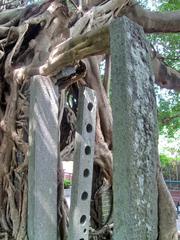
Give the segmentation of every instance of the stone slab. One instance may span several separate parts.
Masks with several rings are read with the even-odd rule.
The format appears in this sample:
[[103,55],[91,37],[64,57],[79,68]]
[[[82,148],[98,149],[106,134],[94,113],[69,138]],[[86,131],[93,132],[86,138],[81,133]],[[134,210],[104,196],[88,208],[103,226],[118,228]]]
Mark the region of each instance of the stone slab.
[[113,121],[113,182],[114,202],[113,206],[114,210],[114,229],[113,240],[153,240],[157,239],[158,224],[157,219],[157,193],[156,170],[158,155],[157,145],[158,147],[157,114],[154,90],[154,77],[151,70],[149,50],[142,28],[125,17],[123,17],[113,22],[110,27],[110,48],[112,60],[112,99]]
[[29,158],[28,181],[28,234],[29,240],[57,240],[57,177],[58,155],[58,106],[57,87],[54,87],[49,78],[39,76],[35,76],[31,79],[30,88],[30,100],[29,123]]

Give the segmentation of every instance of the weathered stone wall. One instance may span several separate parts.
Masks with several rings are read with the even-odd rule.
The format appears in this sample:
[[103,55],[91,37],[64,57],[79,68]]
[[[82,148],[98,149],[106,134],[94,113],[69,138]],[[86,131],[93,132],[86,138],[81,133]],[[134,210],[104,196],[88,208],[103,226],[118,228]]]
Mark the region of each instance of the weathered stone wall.
[[156,168],[158,156],[157,147],[157,129],[156,106],[153,82],[154,78],[151,71],[148,47],[142,28],[124,17],[112,23],[110,29],[112,64],[112,98],[113,120],[113,168],[114,214],[114,240],[153,240],[157,239],[157,195]]

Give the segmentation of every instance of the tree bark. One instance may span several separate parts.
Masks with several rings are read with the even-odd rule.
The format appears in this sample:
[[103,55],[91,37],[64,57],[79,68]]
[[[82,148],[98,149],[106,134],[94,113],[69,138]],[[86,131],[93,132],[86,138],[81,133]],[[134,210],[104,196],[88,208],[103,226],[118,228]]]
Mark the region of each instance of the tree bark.
[[156,57],[152,58],[152,63],[155,76],[155,80],[156,84],[163,88],[169,89],[173,89],[177,91],[180,91],[180,73],[173,69],[169,67],[162,62]]
[[158,187],[158,192],[159,216],[159,225],[158,223],[159,229],[159,233],[158,240],[177,240],[178,238],[176,224],[176,210],[175,205],[170,194],[169,190],[168,190],[161,171],[159,170],[157,177]]
[[132,20],[136,22],[144,28],[145,33],[173,33],[180,32],[180,23],[179,25],[180,19],[180,11],[162,12],[158,12],[146,10],[137,4],[133,1],[129,8],[128,6],[125,11],[125,15]]
[[[65,67],[65,66],[73,64],[75,61],[80,60],[84,58],[89,56],[101,54],[109,52],[109,28],[106,26],[103,27],[76,37],[75,38],[71,38],[61,44],[57,45],[55,49],[51,52],[47,63],[43,65],[39,68],[30,68],[26,70],[28,75],[31,75],[35,73],[38,73],[42,75],[53,75],[57,69]],[[167,66],[162,62],[155,56],[152,54],[152,64],[155,76],[156,84],[163,88],[172,89],[177,90],[175,91],[180,91],[180,73],[173,69]]]

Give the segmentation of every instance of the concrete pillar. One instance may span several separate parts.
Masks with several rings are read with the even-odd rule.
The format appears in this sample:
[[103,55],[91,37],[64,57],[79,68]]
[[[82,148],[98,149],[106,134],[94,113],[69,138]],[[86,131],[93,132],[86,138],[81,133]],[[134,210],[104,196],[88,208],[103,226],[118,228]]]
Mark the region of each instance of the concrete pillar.
[[96,118],[96,108],[97,102],[96,97],[94,91],[88,88],[82,88],[79,94],[78,109],[77,125],[76,134],[76,142],[74,159],[73,172],[72,190],[71,195],[71,199],[69,231],[68,240],[88,240],[89,225],[90,215],[90,204],[91,198],[92,180],[93,168],[94,148],[95,140]]
[[40,76],[34,76],[30,81],[30,101],[29,124],[29,158],[28,181],[28,234],[29,240],[57,240],[57,174],[58,152],[58,106],[57,87],[54,87],[50,79]]
[[113,121],[113,179],[114,203],[113,207],[114,211],[114,240],[153,240],[157,239],[157,193],[156,170],[158,155],[157,128],[156,105],[154,90],[154,77],[151,71],[151,67],[148,46],[142,28],[125,17],[122,17],[111,24],[110,29],[110,47],[112,59],[112,99]]

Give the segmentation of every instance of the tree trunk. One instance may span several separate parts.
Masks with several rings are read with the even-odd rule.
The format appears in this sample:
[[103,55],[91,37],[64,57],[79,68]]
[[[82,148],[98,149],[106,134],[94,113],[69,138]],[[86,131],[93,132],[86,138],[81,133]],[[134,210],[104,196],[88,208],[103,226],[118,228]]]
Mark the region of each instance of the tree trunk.
[[158,223],[159,229],[159,233],[158,240],[177,240],[178,238],[176,224],[176,210],[175,205],[170,194],[165,182],[161,171],[159,169],[158,175],[157,173],[158,191],[159,215],[159,225]]

